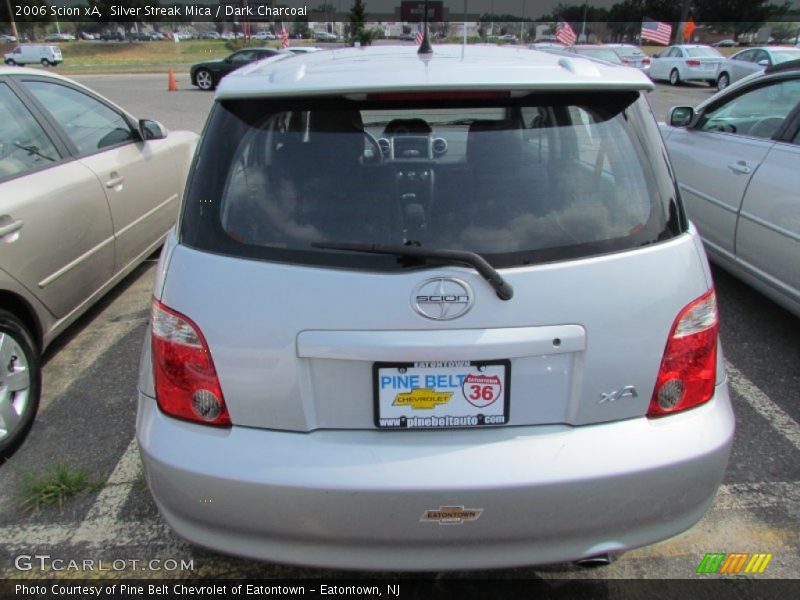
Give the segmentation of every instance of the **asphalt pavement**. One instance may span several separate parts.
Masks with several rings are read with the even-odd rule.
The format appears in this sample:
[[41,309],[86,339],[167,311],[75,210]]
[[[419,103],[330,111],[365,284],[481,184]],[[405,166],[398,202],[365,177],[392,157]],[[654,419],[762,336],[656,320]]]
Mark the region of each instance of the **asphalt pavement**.
[[[161,520],[143,481],[134,435],[138,359],[146,328],[154,263],[151,259],[66,332],[45,355],[43,401],[33,431],[20,450],[0,470],[0,576],[7,578],[54,576],[217,577],[353,577],[359,574],[275,565],[217,555],[180,541]],[[734,447],[725,480],[709,513],[690,531],[662,543],[629,552],[606,568],[587,570],[570,564],[490,572],[488,576],[544,579],[697,578],[696,569],[707,552],[771,553],[773,558],[760,578],[800,578],[800,357],[800,320],[722,271],[714,269],[721,316],[721,333],[737,422]],[[75,78],[128,109],[138,117],[157,119],[171,129],[201,130],[214,96],[190,87],[187,74],[178,73],[178,92],[168,92],[166,75],[84,76]],[[87,469],[97,485],[59,507],[29,513],[20,508],[18,500],[25,478],[45,471],[60,462]],[[661,119],[670,105],[697,104],[714,92],[705,85],[660,86],[649,95],[655,114]],[[19,557],[39,554],[61,559],[102,560],[109,570],[86,573],[56,571],[51,562],[20,570]]]

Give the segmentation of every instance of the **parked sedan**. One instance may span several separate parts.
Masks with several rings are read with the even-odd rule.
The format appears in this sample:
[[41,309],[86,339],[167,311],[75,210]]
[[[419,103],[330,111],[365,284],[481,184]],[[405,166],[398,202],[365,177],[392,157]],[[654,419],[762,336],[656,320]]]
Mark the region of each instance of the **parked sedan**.
[[206,91],[214,90],[223,76],[247,64],[281,54],[280,50],[267,48],[248,48],[235,52],[224,59],[207,61],[193,65],[190,71],[191,83],[200,89]]
[[650,65],[650,57],[638,46],[630,44],[608,44],[606,47],[614,51],[618,56],[624,65],[633,67],[638,69],[644,73],[649,75]]
[[705,243],[710,258],[800,317],[800,123],[800,59],[767,68],[765,72],[748,77],[717,94],[696,108],[682,107],[671,109],[663,133],[689,217],[694,221]]
[[728,85],[754,73],[762,72],[767,67],[789,61],[800,59],[800,48],[781,46],[766,46],[743,50],[726,59],[720,66],[716,85],[719,90],[725,89]]
[[711,85],[716,85],[718,69],[725,57],[712,47],[703,45],[675,45],[667,48],[651,57],[650,76],[652,80],[666,80],[672,85],[677,85],[684,81],[704,81]]
[[0,455],[10,453],[23,438],[34,419],[41,390],[41,354],[54,338],[159,246],[176,221],[177,208],[198,136],[190,132],[168,132],[155,121],[141,120],[75,82],[40,70],[0,67],[0,190],[0,418]]
[[623,64],[623,62],[614,50],[604,45],[582,44],[564,47],[563,51],[574,53],[579,55],[602,60],[615,64]]

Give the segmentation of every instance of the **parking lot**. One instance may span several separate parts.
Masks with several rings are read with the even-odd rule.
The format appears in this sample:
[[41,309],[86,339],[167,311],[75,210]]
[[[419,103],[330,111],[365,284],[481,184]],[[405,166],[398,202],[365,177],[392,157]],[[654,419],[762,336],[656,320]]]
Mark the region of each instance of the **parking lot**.
[[[4,578],[35,576],[45,564],[21,571],[14,567],[18,555],[47,554],[54,558],[92,560],[121,567],[94,574],[101,576],[170,577],[174,576],[333,577],[340,573],[251,562],[217,555],[194,547],[176,538],[159,516],[143,481],[134,435],[138,357],[146,330],[154,256],[57,340],[45,356],[43,397],[36,423],[27,441],[12,459],[0,467],[0,552]],[[762,577],[793,578],[800,576],[800,349],[800,320],[717,268],[714,272],[721,316],[721,335],[737,421],[736,439],[724,483],[711,510],[693,529],[671,540],[631,552],[606,568],[587,570],[570,565],[502,571],[493,576],[536,578],[691,578],[706,553],[725,552],[771,553],[773,557]],[[191,87],[186,73],[178,73],[178,92],[168,92],[165,75],[81,76],[74,78],[142,117],[156,119],[169,128],[200,132],[214,96]],[[59,462],[86,469],[97,485],[60,507],[29,513],[19,507],[18,494],[25,477],[46,471]],[[662,120],[670,105],[696,105],[715,91],[705,85],[659,86],[649,97],[656,117]],[[186,569],[170,569],[173,560],[193,563]]]

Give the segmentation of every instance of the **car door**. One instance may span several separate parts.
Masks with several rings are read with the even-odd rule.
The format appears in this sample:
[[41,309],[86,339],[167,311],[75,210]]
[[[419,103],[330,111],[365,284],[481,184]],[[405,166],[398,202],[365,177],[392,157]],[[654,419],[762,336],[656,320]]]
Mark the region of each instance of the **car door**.
[[[796,303],[800,303],[800,117],[796,115],[795,133],[777,141],[771,149],[754,175],[745,195],[740,212],[736,236],[736,259],[764,283],[790,298]],[[795,100],[800,98],[800,78],[783,85],[781,92],[792,95]]]
[[154,246],[176,221],[178,201],[178,175],[170,141],[165,139],[144,141],[121,111],[84,90],[65,83],[26,78],[24,82],[26,89],[48,114],[82,164],[93,171],[104,188],[113,220],[116,251],[115,270],[120,271]]
[[667,145],[688,215],[695,223],[710,250],[732,259],[735,254],[735,241],[736,228],[743,197],[753,175],[759,168],[775,142],[771,139],[797,103],[797,96],[791,96],[796,85],[793,81],[783,80],[752,86],[725,96],[705,110],[694,127],[683,129],[674,129],[667,139]]
[[242,50],[229,56],[227,60],[222,65],[222,70],[220,74],[220,77],[225,75],[257,59],[257,53],[253,50]]
[[755,49],[750,49],[736,54],[728,62],[731,77],[729,81],[734,82],[755,71],[753,61],[755,57]]
[[71,158],[67,148],[48,128],[36,109],[26,107],[23,97],[10,78],[0,82],[0,150],[0,268],[17,280],[57,318],[66,316],[79,306],[111,278],[114,265],[114,239],[110,211],[104,192],[94,173],[83,164]]

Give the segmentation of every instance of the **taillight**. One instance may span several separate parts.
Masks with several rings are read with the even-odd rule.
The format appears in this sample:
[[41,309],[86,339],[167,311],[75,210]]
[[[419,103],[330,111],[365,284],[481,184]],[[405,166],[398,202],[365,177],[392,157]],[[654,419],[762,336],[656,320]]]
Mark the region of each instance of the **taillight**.
[[712,288],[705,294],[688,305],[678,314],[672,327],[661,364],[652,398],[647,413],[647,417],[658,417],[676,413],[705,403],[713,396],[716,379],[718,320],[715,294]]
[[187,317],[168,308],[154,299],[152,305],[151,333],[156,397],[159,408],[167,415],[199,423],[221,427],[229,427],[231,423],[208,346],[199,328]]
[[650,58],[643,58],[642,60],[642,64],[645,65],[647,65],[651,63]]
[[701,62],[697,60],[687,60],[686,63],[687,66],[691,67],[695,67],[700,66]]

